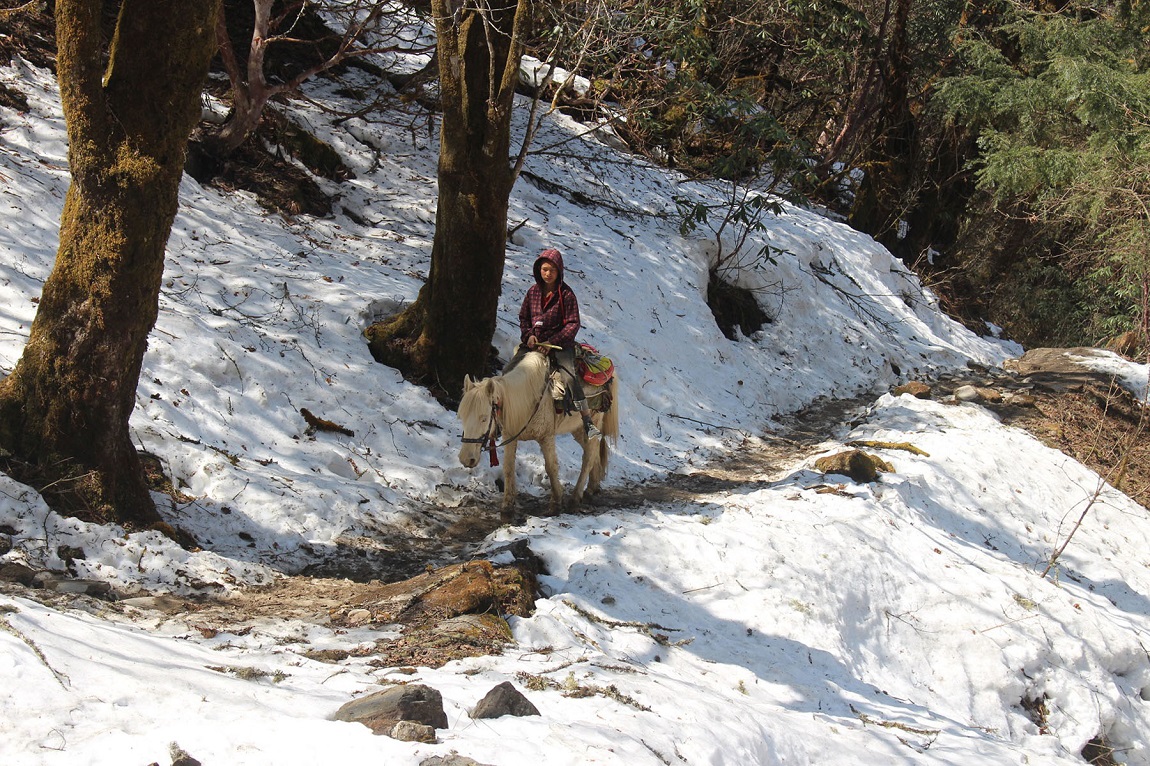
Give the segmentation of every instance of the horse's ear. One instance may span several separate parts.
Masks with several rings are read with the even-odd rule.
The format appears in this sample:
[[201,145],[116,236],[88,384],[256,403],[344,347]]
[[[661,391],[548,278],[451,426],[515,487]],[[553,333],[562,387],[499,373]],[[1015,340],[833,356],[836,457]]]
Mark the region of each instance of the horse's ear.
[[475,387],[475,383],[472,379],[470,375],[465,375],[463,386],[463,390],[465,393]]

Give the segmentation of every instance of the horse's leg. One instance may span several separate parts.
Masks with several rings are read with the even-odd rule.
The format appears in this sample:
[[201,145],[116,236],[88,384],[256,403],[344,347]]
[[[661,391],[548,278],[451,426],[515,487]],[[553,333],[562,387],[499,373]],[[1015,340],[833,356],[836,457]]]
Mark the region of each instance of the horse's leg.
[[[582,458],[579,478],[574,489],[571,504],[573,509],[578,508],[581,503],[596,461],[596,457],[599,446],[595,440],[588,441],[580,429],[573,434],[582,448]],[[599,438],[598,442],[603,441]]]
[[503,463],[504,492],[502,504],[501,517],[506,520],[513,515],[517,505],[516,466],[516,459],[517,441],[511,441],[505,445]]
[[539,443],[544,460],[545,467],[551,490],[550,507],[553,512],[558,510],[561,506],[563,495],[563,488],[560,480],[558,458],[554,435],[540,438]]
[[609,456],[609,448],[605,439],[599,439],[597,445],[592,445],[591,449],[595,450],[595,456],[594,463],[591,469],[587,488],[585,494],[595,495],[599,492],[601,484],[607,473]]

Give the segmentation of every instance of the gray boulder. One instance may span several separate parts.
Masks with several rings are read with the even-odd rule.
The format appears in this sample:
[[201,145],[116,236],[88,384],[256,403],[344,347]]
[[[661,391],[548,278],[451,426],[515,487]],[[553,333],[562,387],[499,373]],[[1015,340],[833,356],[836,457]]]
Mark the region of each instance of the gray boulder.
[[472,719],[482,719],[497,718],[505,715],[520,716],[541,715],[535,705],[531,702],[509,682],[503,682],[491,689],[477,705],[471,714]]
[[346,703],[334,715],[333,720],[359,722],[369,727],[374,733],[390,735],[399,721],[408,721],[438,729],[448,729],[448,722],[439,691],[421,684],[406,684],[386,689]]

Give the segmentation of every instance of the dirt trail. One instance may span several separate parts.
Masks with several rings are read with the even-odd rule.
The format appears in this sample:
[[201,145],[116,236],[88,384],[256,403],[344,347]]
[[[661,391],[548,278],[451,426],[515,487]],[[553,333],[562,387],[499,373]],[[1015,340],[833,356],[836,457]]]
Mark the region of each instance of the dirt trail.
[[[875,398],[874,394],[851,399],[817,401],[803,411],[784,419],[773,434],[746,440],[744,448],[687,474],[674,474],[662,479],[619,485],[606,484],[600,493],[587,500],[580,513],[591,514],[652,504],[691,502],[721,490],[777,480],[792,466],[819,450],[819,445],[831,437],[837,427],[862,414]],[[366,540],[353,541],[302,572],[305,576],[391,582],[414,576],[430,567],[440,567],[469,559],[482,541],[506,522],[501,518],[499,492],[493,487],[488,496],[452,507],[428,503],[414,510],[424,525],[417,532],[399,539],[387,539],[385,548]],[[562,515],[551,510],[546,495],[521,492],[516,519]]]
[[[931,398],[947,402],[961,386],[973,386],[985,393],[1026,394],[1026,404],[981,401],[1005,422],[1028,430],[1046,443],[1080,460],[1104,475],[1123,460],[1118,448],[1131,440],[1125,434],[1138,427],[1141,408],[1115,387],[1107,375],[1091,371],[1074,361],[1075,356],[1089,355],[1089,349],[1036,349],[1002,370],[974,367],[930,380]],[[607,486],[582,509],[587,513],[699,500],[717,491],[772,481],[820,450],[823,444],[862,422],[878,394],[872,393],[849,399],[821,399],[778,423],[774,433],[746,441],[744,448],[687,474],[674,474],[657,481]],[[489,496],[452,506],[428,504],[416,509],[421,523],[408,534],[386,535],[387,540],[348,540],[344,546],[302,572],[301,576],[391,582],[412,577],[428,569],[468,560],[480,543],[502,524],[497,493],[493,488]],[[1128,460],[1122,488],[1143,504],[1150,498],[1150,453],[1137,452],[1143,459]],[[519,517],[551,517],[546,496],[521,493]]]

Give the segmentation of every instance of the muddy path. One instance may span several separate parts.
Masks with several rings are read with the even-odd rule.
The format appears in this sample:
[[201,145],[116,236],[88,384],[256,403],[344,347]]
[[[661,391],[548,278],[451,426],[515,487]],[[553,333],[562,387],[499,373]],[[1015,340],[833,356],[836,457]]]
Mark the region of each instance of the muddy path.
[[[599,493],[588,499],[576,513],[593,514],[629,508],[701,501],[707,496],[722,490],[778,480],[794,466],[816,452],[838,428],[861,416],[875,399],[875,394],[842,400],[821,400],[776,424],[775,432],[746,440],[738,450],[699,467],[694,471],[642,482],[615,484],[608,481]],[[500,511],[500,490],[494,486],[482,497],[470,497],[459,505],[424,504],[413,509],[420,525],[401,537],[390,535],[381,540],[351,539],[299,573],[304,576],[369,581],[392,582],[412,577],[429,569],[469,560],[486,537],[506,523],[520,523],[529,517],[553,517],[565,514],[567,510],[553,511],[545,494],[521,491],[518,509],[512,518],[504,518]]]
[[[979,401],[1007,424],[1024,428],[1048,445],[1087,464],[1103,476],[1124,465],[1120,488],[1145,505],[1150,499],[1150,438],[1141,438],[1146,430],[1145,412],[1105,374],[1094,372],[1073,361],[1087,349],[1036,349],[1002,370],[973,367],[924,381],[930,388],[930,399],[953,403],[956,390],[972,386],[990,398]],[[688,473],[677,473],[644,483],[608,484],[580,512],[595,513],[654,505],[703,502],[707,496],[720,491],[776,481],[863,421],[881,391],[846,399],[822,399],[774,424],[774,431],[748,440],[738,449]],[[354,540],[298,574],[307,576],[393,583],[433,568],[469,560],[485,538],[506,522],[500,515],[498,490],[494,487],[483,497],[472,497],[455,506],[428,504],[415,509],[421,521],[407,533],[383,540]],[[544,495],[522,493],[516,519],[555,516]],[[1011,403],[1011,396],[1020,394],[1025,404]]]

